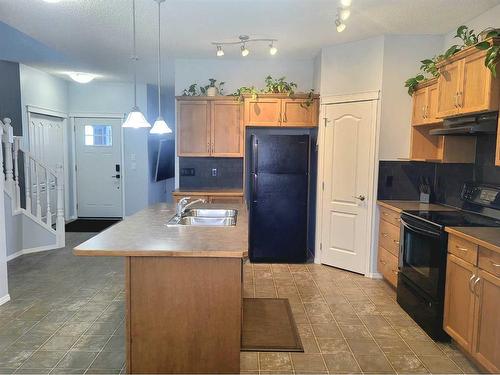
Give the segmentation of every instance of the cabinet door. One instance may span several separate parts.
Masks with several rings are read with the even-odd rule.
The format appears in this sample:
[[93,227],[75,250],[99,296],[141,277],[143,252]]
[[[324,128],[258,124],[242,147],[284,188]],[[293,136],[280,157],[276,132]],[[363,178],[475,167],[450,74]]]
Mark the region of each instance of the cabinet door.
[[179,101],[178,104],[177,120],[178,156],[210,156],[210,107],[208,101]]
[[472,354],[486,369],[493,373],[500,373],[500,321],[499,317],[500,307],[500,278],[494,276],[482,270],[479,270],[480,281],[476,286],[476,291],[477,295],[476,299],[474,337],[473,348]]
[[315,100],[307,106],[307,99],[282,99],[282,126],[295,126],[299,127],[310,126],[317,126],[319,121],[319,101]]
[[[467,57],[463,61],[463,75],[462,84],[459,93],[459,100],[460,112],[464,113],[468,113],[493,110],[498,110],[498,103],[492,103],[492,75],[490,70],[484,65],[485,57],[485,52],[480,53],[476,53]],[[495,104],[495,108],[491,108],[493,104]]]
[[281,126],[281,99],[271,98],[259,98],[255,99],[247,98],[244,103],[245,111],[245,118],[244,122],[246,126]]
[[462,62],[464,61],[460,60],[449,64],[441,68],[440,72],[441,74],[438,80],[438,88],[439,98],[438,103],[437,116],[441,118],[456,114],[459,112],[458,103],[458,93],[460,89]]
[[211,155],[215,157],[243,157],[243,130],[241,118],[241,105],[233,101],[214,101],[212,104],[211,113],[212,117],[211,122]]
[[382,247],[379,246],[378,251],[378,272],[382,274],[385,279],[392,285],[397,288],[398,268],[398,258],[393,255],[388,251]]
[[425,114],[426,114],[428,99],[428,88],[423,88],[415,91],[413,95],[413,106],[412,121],[412,125],[415,126],[422,125],[426,123]]
[[437,118],[438,100],[439,100],[438,91],[438,86],[436,83],[435,85],[429,86],[428,89],[427,101],[426,122],[429,123],[436,123],[441,122],[441,120]]
[[472,347],[473,322],[474,308],[474,295],[471,290],[471,285],[476,268],[472,265],[457,257],[448,253],[446,276],[444,312],[444,319],[443,326],[444,330],[464,348],[470,351]]

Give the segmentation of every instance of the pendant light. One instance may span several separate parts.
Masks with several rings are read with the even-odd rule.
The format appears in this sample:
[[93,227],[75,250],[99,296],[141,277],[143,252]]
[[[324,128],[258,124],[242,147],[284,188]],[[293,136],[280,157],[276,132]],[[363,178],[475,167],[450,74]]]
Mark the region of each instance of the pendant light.
[[128,115],[122,127],[127,128],[147,128],[151,127],[143,114],[137,105],[137,62],[138,58],[136,52],[136,19],[135,4],[135,0],[132,0],[133,24],[133,54],[132,58],[134,65],[134,106]]
[[172,133],[172,131],[164,120],[161,114],[161,4],[166,0],[155,0],[158,4],[158,73],[157,81],[158,95],[158,117],[149,133],[156,134],[163,134]]

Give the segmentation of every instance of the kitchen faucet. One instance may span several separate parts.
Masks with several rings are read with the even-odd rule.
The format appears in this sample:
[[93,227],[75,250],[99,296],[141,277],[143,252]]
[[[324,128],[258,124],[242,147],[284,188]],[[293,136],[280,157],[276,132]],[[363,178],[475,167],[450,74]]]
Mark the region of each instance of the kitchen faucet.
[[176,214],[179,218],[183,215],[187,208],[197,203],[206,203],[206,199],[197,199],[193,201],[190,202],[191,197],[182,197],[177,204],[176,209]]

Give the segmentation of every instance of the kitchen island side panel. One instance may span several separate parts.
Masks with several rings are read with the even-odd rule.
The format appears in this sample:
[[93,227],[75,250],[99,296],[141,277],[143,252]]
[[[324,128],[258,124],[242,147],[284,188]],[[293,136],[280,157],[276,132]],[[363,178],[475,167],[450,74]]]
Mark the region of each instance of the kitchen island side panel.
[[235,258],[129,257],[127,284],[127,364],[129,373],[238,373],[240,368],[241,323],[242,319],[242,260]]

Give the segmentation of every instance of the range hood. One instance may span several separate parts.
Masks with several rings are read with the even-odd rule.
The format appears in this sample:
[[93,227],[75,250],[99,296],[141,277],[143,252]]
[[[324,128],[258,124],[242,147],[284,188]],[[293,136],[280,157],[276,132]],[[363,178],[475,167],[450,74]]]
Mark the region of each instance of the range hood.
[[492,112],[483,114],[445,119],[443,123],[443,127],[433,129],[429,131],[429,135],[462,135],[493,134],[497,133],[498,121],[498,112]]

